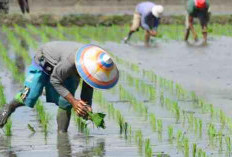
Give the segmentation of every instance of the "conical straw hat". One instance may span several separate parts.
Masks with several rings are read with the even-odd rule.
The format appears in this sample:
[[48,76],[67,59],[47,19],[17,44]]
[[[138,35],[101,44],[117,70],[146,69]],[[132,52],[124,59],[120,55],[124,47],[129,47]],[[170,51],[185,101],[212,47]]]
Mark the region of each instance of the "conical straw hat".
[[119,78],[119,72],[116,66],[111,58],[107,52],[101,48],[95,45],[89,44],[90,45],[86,45],[78,50],[76,54],[76,57],[75,62],[77,70],[82,79],[88,84],[92,87],[100,89],[108,89],[113,87],[117,82]]

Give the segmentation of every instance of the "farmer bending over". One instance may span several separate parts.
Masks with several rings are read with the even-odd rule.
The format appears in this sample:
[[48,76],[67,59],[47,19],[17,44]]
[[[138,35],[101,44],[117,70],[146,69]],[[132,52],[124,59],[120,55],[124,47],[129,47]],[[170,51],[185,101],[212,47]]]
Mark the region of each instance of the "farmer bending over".
[[[72,106],[79,117],[87,118],[88,112],[92,112],[91,106],[92,102],[93,88],[108,89],[112,87],[117,83],[119,76],[118,70],[111,58],[103,49],[95,45],[87,45],[80,47],[80,44],[73,42],[54,41],[43,45],[38,49],[34,58],[28,70],[23,90],[17,94],[14,100],[4,106],[3,110],[0,111],[0,127],[3,127],[6,123],[8,118],[17,107],[24,106],[32,107],[33,108],[40,95],[41,95],[44,87],[46,91],[46,98],[47,102],[53,102],[59,107],[57,116],[58,130],[60,132],[67,132],[70,120]],[[83,82],[80,99],[75,99],[74,95],[81,78]]]
[[188,0],[187,6],[187,10],[188,14],[186,17],[186,26],[185,41],[187,41],[191,30],[191,31],[193,35],[194,40],[196,41],[198,40],[197,35],[194,29],[193,24],[194,18],[199,18],[200,23],[202,28],[202,32],[204,40],[204,44],[208,43],[207,42],[207,26],[209,19],[209,0]]
[[137,5],[134,13],[133,22],[130,29],[130,32],[129,32],[127,37],[125,37],[124,42],[127,43],[134,32],[138,31],[140,26],[145,30],[145,45],[148,46],[149,46],[149,42],[150,36],[157,36],[157,30],[159,23],[161,14],[163,13],[163,6],[154,4],[155,3],[149,2],[142,2]]

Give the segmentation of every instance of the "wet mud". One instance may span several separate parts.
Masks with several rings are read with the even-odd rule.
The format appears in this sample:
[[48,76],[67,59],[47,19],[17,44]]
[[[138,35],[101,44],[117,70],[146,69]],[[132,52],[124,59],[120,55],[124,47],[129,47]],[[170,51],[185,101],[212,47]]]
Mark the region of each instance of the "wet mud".
[[155,40],[155,41],[150,48],[144,47],[143,43],[139,43],[119,44],[109,42],[103,46],[107,48],[116,55],[126,60],[137,64],[145,69],[149,69],[153,71],[159,75],[165,78],[172,80],[181,84],[189,90],[193,90],[200,96],[204,98],[209,102],[219,107],[229,115],[232,115],[232,99],[231,95],[232,91],[232,62],[231,64],[232,59],[231,48],[232,38],[224,37],[217,37],[213,38],[209,38],[208,45],[203,46],[201,41],[194,43],[191,40],[189,44],[181,41],[167,41]]
[[[190,91],[193,90],[201,97],[220,108],[228,115],[231,115],[232,109],[232,100],[230,94],[232,91],[231,63],[232,59],[230,46],[231,48],[232,39],[226,37],[210,38],[208,45],[204,47],[201,42],[187,44],[181,41],[169,41],[155,40],[150,48],[145,48],[143,43],[134,43],[124,44],[108,42],[104,44],[100,44],[115,55],[131,63],[136,63],[142,68],[153,71],[158,75],[181,84]],[[88,124],[91,134],[87,136],[83,133],[79,132],[73,119],[70,125],[68,134],[57,134],[57,126],[56,122],[57,106],[51,103],[44,103],[46,109],[52,116],[50,128],[47,136],[45,137],[41,126],[36,117],[36,112],[32,109],[25,107],[21,107],[12,115],[13,127],[13,136],[9,137],[4,136],[4,131],[0,129],[0,156],[7,157],[17,157],[24,156],[28,157],[47,156],[58,156],[60,157],[79,156],[142,156],[135,143],[131,142],[119,133],[120,131],[116,123],[107,115],[105,130],[97,129]],[[168,131],[164,129],[161,138],[157,133],[153,133],[150,123],[141,115],[133,110],[131,105],[128,100],[121,100],[118,95],[113,92],[103,92],[109,102],[113,103],[115,108],[121,111],[126,120],[136,129],[141,129],[145,137],[149,137],[152,141],[153,153],[154,156],[165,154],[176,157],[185,156],[174,146],[169,142],[167,137]],[[147,96],[140,93],[136,92],[135,87],[131,87],[122,79],[118,82],[137,97],[137,99],[149,107],[149,111],[153,113],[158,117],[163,120],[163,128],[167,128],[170,125],[174,125],[174,131],[181,129],[187,132],[181,123],[176,123],[175,117],[168,110],[161,106],[159,100],[154,104],[150,102]],[[5,94],[8,102],[22,86],[14,82],[10,73],[0,64],[0,74],[1,80],[5,88]],[[182,109],[189,113],[193,113],[207,122],[210,122],[209,116],[201,113],[196,109],[190,106],[191,102],[180,100],[178,103]],[[212,156],[219,156],[218,151],[211,148],[208,144],[207,136],[204,134],[201,139],[197,139],[200,146],[212,154],[206,154]],[[142,76],[120,65],[118,69],[129,73],[135,77],[142,78]],[[193,132],[188,134],[191,143],[195,142],[196,138]],[[103,110],[94,102],[93,110],[101,112]],[[36,130],[35,134],[26,128],[29,123]],[[13,55],[12,58],[19,62],[19,67],[22,66],[21,59]],[[35,51],[25,47],[32,56]],[[80,94],[80,88],[76,93],[77,99]],[[45,102],[45,97],[40,99]],[[25,67],[20,70],[26,71]],[[116,93],[119,90],[117,86]]]

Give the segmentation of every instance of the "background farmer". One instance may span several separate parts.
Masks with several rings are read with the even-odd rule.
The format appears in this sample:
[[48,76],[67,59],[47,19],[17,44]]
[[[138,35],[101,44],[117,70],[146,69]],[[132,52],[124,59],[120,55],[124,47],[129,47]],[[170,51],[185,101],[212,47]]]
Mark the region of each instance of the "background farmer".
[[[31,66],[29,67],[27,76],[24,85],[24,89],[19,93],[17,95],[13,101],[5,105],[3,109],[0,113],[0,127],[3,127],[6,123],[8,118],[17,107],[22,106],[34,107],[35,104],[42,92],[45,86],[46,92],[46,101],[55,103],[59,106],[57,118],[58,127],[58,131],[63,132],[67,132],[70,120],[71,112],[71,108],[73,107],[77,114],[82,117],[87,118],[87,112],[91,111],[93,88],[108,89],[114,86],[117,82],[119,77],[119,73],[116,66],[108,54],[104,50],[97,46],[93,45],[87,45],[80,47],[80,44],[73,42],[50,42],[40,47],[37,51]],[[75,99],[74,95],[79,83],[81,77],[83,79],[83,83],[80,98],[82,99]]]
[[188,13],[186,17],[186,26],[185,41],[187,41],[189,37],[190,31],[190,29],[193,35],[194,40],[196,41],[198,40],[197,35],[194,29],[193,24],[194,18],[198,18],[200,22],[202,28],[202,32],[204,40],[205,45],[207,41],[207,26],[209,19],[209,0],[188,0],[187,7],[187,13]]
[[133,22],[131,26],[130,31],[128,35],[124,40],[125,43],[129,40],[132,34],[136,31],[138,31],[140,26],[145,30],[145,45],[148,46],[149,44],[150,35],[151,36],[156,36],[157,34],[157,30],[159,23],[161,14],[163,13],[163,6],[154,4],[155,3],[149,2],[141,2],[143,3],[139,3],[136,7],[133,19]]
[[18,0],[19,5],[21,10],[24,15],[25,12],[29,13],[30,12],[29,7],[29,5],[28,0]]

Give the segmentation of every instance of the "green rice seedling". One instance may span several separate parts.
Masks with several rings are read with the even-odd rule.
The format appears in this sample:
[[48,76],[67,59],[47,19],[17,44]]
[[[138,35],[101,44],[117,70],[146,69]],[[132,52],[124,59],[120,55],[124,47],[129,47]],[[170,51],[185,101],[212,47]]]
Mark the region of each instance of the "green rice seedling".
[[198,130],[199,130],[198,125],[198,119],[194,117],[194,129],[195,127],[194,131],[196,135]]
[[73,110],[73,116],[78,128],[78,132],[79,131],[85,134],[85,135],[89,135],[89,128],[88,130],[86,119],[85,121],[82,117],[76,116],[76,115]]
[[194,104],[198,104],[198,98],[195,92],[193,91],[192,90],[191,95],[193,103]]
[[220,121],[223,129],[225,127],[226,119],[225,113],[221,110],[220,111]]
[[202,157],[206,157],[206,155],[207,157],[206,152],[203,151],[202,153]]
[[150,143],[150,139],[145,139],[145,157],[152,157],[152,149]]
[[142,150],[143,144],[143,135],[141,130],[137,130],[135,133],[135,141],[139,147],[140,149],[141,150]]
[[6,101],[4,93],[4,88],[1,82],[1,78],[0,80],[0,108],[4,106],[3,105],[7,102]]
[[118,124],[120,128],[120,131],[121,135],[124,129],[125,120],[124,119],[120,112],[120,111],[117,110],[116,113]]
[[222,141],[223,137],[222,131],[219,131],[218,133],[219,147],[219,152],[222,152],[223,148],[223,139]]
[[23,40],[25,40],[29,47],[35,48],[34,49],[38,47],[38,44],[37,43],[28,31],[29,30],[24,29],[26,28],[20,27],[18,25],[14,25],[14,29],[17,34],[23,38]]
[[170,143],[173,143],[173,127],[172,126],[168,126],[168,138]]
[[211,145],[215,144],[214,143],[214,138],[216,135],[216,130],[214,125],[213,124],[209,124],[208,129],[208,134]]
[[12,134],[12,120],[10,119],[9,118],[5,126],[4,127],[4,132],[6,136],[11,136]]
[[17,39],[14,33],[15,32],[13,32],[9,29],[7,27],[3,27],[3,31],[4,33],[5,31],[7,38],[11,44],[12,46],[13,44],[13,48],[15,52],[15,53],[22,57],[25,62],[29,64],[31,62],[31,58],[25,49],[25,48],[22,47],[20,43],[20,40]]
[[188,116],[188,120],[189,128],[192,129],[193,127],[193,120],[194,118],[193,113],[189,113]]
[[212,119],[214,116],[214,108],[212,104],[210,104],[210,113]]
[[148,107],[143,104],[141,104],[141,109],[143,116],[144,114],[145,120],[147,120],[148,116]]
[[149,88],[149,97],[150,101],[153,101],[153,103],[156,99],[156,90],[153,88],[155,87],[149,86],[148,90]]
[[199,119],[199,134],[201,138],[202,136],[202,121],[203,120]]
[[230,155],[231,151],[231,140],[229,136],[228,135],[225,139],[226,144],[227,148],[227,151]]
[[155,115],[151,113],[149,117],[151,125],[152,125],[152,129],[155,133],[157,127],[156,126],[156,119]]
[[132,128],[129,124],[129,135],[131,138],[132,134]]
[[33,133],[35,133],[36,132],[34,128],[35,127],[33,127],[29,124],[27,125],[29,130]]
[[175,113],[176,118],[176,122],[178,122],[180,118],[180,109],[177,102],[175,102],[174,101],[173,106]]
[[181,130],[178,130],[177,134],[176,138],[177,136],[177,141],[176,139],[178,148],[181,148],[181,143],[182,145],[181,141],[182,143],[183,134]]
[[164,101],[164,103],[167,109],[173,111],[171,112],[175,112],[176,111],[172,108],[174,108],[173,105],[175,102],[170,102],[172,101],[168,98],[165,98]]
[[169,84],[169,88],[170,88],[172,95],[174,91],[174,82],[171,80]]
[[199,148],[197,154],[198,157],[202,157],[203,151],[201,148]]
[[124,133],[127,137],[128,126],[128,123],[126,121],[124,124]]
[[15,63],[15,62],[12,61],[11,58],[9,58],[7,51],[3,44],[3,43],[0,42],[0,49],[1,51],[0,55],[2,58],[2,60],[3,62],[10,71],[12,73],[13,77],[15,80],[20,82],[21,83],[23,82],[24,78],[24,74],[19,73],[18,69]]
[[162,136],[163,126],[162,120],[158,119],[157,122],[157,127],[159,140],[162,140]]
[[162,107],[164,104],[164,95],[162,91],[160,97],[160,103]]
[[38,28],[33,25],[29,24],[26,26],[28,32],[33,35],[40,35],[40,32]]
[[192,151],[193,155],[191,156],[196,157],[197,147],[196,143],[193,143],[193,146]]
[[152,73],[152,79],[151,79],[157,86],[157,80],[158,76],[154,73]]
[[185,157],[189,157],[189,142],[188,138],[184,138],[184,155]]
[[136,79],[134,80],[136,89],[137,90],[141,89],[140,88],[140,84],[138,79]]
[[183,110],[182,112],[183,118],[182,124],[184,128],[186,121],[186,111]]
[[51,116],[46,112],[45,111],[44,106],[43,106],[41,101],[38,101],[36,104],[35,108],[37,112],[37,116],[41,125],[42,125],[43,130],[45,134],[46,136],[48,131],[49,122],[51,118]]
[[108,111],[109,118],[111,118],[111,116],[114,120],[114,115],[115,111],[113,110],[115,110],[113,106],[113,104],[109,104]]

